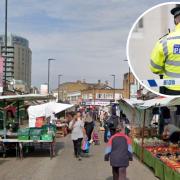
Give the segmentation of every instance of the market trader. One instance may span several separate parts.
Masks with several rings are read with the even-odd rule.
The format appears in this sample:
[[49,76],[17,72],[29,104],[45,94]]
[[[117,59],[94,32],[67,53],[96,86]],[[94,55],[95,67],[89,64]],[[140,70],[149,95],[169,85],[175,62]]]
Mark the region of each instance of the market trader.
[[[171,79],[180,78],[180,7],[176,7],[171,10],[171,14],[174,15],[174,22],[176,26],[174,31],[171,32],[160,39],[156,44],[152,52],[151,57],[150,68],[152,72],[156,74],[163,75],[163,78],[169,78]],[[173,86],[164,87],[164,92],[162,92],[163,94],[172,95],[180,95],[180,85],[171,85]]]

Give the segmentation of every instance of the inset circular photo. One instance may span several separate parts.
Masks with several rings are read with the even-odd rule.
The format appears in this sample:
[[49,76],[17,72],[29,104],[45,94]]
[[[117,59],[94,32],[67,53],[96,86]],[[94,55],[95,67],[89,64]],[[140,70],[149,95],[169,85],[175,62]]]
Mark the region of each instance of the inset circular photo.
[[169,2],[167,3],[160,4],[149,9],[140,16],[136,21],[130,31],[127,42],[127,56],[129,64],[133,73],[141,85],[145,86],[145,88],[159,95],[168,96],[180,96],[180,2]]

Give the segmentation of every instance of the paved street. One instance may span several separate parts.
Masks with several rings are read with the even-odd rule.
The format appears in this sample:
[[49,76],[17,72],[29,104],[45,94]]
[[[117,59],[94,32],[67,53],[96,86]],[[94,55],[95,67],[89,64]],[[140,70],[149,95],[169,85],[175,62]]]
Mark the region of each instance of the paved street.
[[[50,160],[48,156],[48,152],[37,152],[28,157],[26,157],[22,160],[17,159],[13,157],[9,157],[5,159],[0,158],[0,179],[3,180],[112,180],[111,169],[108,162],[103,162],[104,144],[103,142],[100,146],[91,146],[91,157],[87,158],[83,158],[81,162],[74,158],[72,148],[72,143],[69,136],[66,137],[58,139],[57,146],[57,155],[54,159]],[[128,180],[156,180],[153,173],[145,166],[141,164],[138,160],[134,159],[134,160],[128,169]]]

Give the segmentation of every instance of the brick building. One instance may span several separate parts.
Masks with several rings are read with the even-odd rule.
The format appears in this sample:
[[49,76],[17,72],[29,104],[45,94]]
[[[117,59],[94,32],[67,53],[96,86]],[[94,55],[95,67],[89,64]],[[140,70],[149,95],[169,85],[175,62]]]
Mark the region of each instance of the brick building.
[[130,92],[132,94],[133,85],[137,84],[136,83],[136,80],[133,74],[131,73],[126,73],[124,74],[123,85],[123,97],[125,98],[129,98],[130,96]]

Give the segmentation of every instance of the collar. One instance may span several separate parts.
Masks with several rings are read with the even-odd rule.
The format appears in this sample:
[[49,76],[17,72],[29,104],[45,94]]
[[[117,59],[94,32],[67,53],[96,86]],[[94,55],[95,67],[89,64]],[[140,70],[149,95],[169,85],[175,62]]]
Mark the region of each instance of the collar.
[[126,134],[123,132],[117,132],[116,134],[120,136],[124,136]]
[[175,28],[175,30],[180,30],[180,23],[178,23]]

